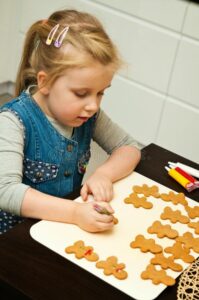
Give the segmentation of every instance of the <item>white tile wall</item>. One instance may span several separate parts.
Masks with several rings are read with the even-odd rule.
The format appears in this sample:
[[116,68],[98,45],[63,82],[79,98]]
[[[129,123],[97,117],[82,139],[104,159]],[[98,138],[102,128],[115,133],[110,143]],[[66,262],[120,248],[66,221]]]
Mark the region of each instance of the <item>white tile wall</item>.
[[168,98],[165,105],[159,130],[156,142],[160,145],[194,161],[198,162],[199,160],[198,132],[199,128],[199,110],[175,100],[176,99]]
[[[88,11],[93,13],[101,19],[112,38],[119,47],[122,55],[129,66],[127,74],[126,70],[123,74],[133,80],[160,91],[166,92],[169,80],[170,73],[178,43],[179,35],[163,29],[130,17],[116,13],[106,7],[101,5],[97,5],[92,1],[85,1],[77,0],[75,1],[67,1],[67,7],[72,7]],[[24,12],[30,10],[31,12],[31,19],[26,18],[26,13],[22,14],[21,31],[26,31],[27,26],[31,23],[36,20],[35,15],[38,18],[42,18],[40,6],[40,13],[36,15],[38,0],[31,2],[23,0],[24,2],[23,8]],[[57,8],[63,7],[64,0],[60,0],[55,3]],[[48,8],[43,17],[44,19],[52,10],[52,5],[48,5]],[[56,6],[54,2],[45,0],[42,5],[44,6],[50,2],[54,3],[53,8]]]
[[0,34],[1,38],[0,45],[0,83],[2,82],[11,81],[15,80],[16,74],[16,62],[18,63],[16,56],[17,48],[19,43],[18,39],[19,29],[18,23],[19,25],[20,16],[21,0],[14,1],[10,0],[0,0]]
[[117,9],[138,18],[146,20],[151,22],[171,29],[177,31],[181,31],[184,16],[188,2],[181,0],[175,1],[177,0],[166,0],[168,1],[162,0],[123,0],[125,1],[117,0],[96,0],[93,2],[97,2],[113,8],[113,9]]
[[121,77],[118,76],[113,80],[111,88],[107,90],[106,94],[102,102],[102,107],[109,115],[112,119],[116,121],[136,139],[142,144],[147,144],[154,140],[156,136],[161,114],[165,96],[150,90],[132,82]]
[[199,5],[195,3],[190,3],[188,7],[187,13],[184,24],[183,30],[183,34],[184,34],[197,39],[199,40]]
[[[166,148],[199,162],[199,140],[197,136],[199,125],[199,22],[199,6],[185,0],[104,0],[47,0],[39,1],[16,0],[14,5],[18,7],[18,12],[12,11],[12,16],[16,26],[16,51],[9,61],[10,54],[6,49],[13,49],[13,40],[7,39],[7,48],[0,45],[0,51],[4,51],[5,62],[0,61],[0,66],[10,80],[15,78],[16,68],[20,55],[21,46],[25,32],[31,23],[37,20],[46,18],[52,11],[62,8],[73,8],[90,12],[94,14],[102,21],[111,37],[118,46],[124,59],[129,65],[128,69],[121,70],[120,76],[116,77],[110,90],[105,97],[103,104],[104,109],[119,123],[140,142],[145,145],[152,142],[157,143]],[[0,0],[0,18],[2,14],[2,3],[9,5],[12,0]],[[2,25],[0,31],[7,26],[4,22],[9,19],[3,17],[0,21]],[[6,59],[10,62],[9,69],[5,63]],[[193,132],[192,137],[189,131]]]
[[171,83],[169,89],[169,95],[173,95],[172,96],[182,100],[191,105],[195,106],[199,108],[199,40],[198,42],[194,40],[183,37],[181,41],[176,59],[172,78],[171,79]]

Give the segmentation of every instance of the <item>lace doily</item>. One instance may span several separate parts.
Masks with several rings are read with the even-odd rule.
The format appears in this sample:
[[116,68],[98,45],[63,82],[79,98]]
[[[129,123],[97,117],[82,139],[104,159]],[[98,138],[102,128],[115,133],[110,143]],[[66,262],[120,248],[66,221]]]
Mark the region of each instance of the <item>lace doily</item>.
[[177,291],[177,299],[180,300],[199,300],[199,258],[191,264],[183,273],[180,278]]

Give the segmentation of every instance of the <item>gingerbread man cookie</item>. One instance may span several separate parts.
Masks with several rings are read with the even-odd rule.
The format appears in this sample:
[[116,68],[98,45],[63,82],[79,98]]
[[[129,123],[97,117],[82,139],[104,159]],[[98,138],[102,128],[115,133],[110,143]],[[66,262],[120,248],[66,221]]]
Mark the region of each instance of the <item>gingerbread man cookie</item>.
[[99,268],[104,269],[104,274],[107,275],[112,275],[118,279],[122,280],[127,278],[128,274],[127,273],[124,269],[125,268],[125,264],[123,263],[118,263],[118,260],[116,256],[109,256],[104,262],[104,260],[96,262],[96,267]]
[[174,209],[173,211],[170,207],[166,207],[165,206],[164,211],[161,215],[161,219],[165,220],[169,220],[173,223],[179,222],[183,224],[185,224],[189,222],[189,218],[186,216],[182,215],[181,211],[179,210],[174,211]]
[[189,263],[193,262],[195,259],[192,255],[188,254],[190,253],[190,249],[186,248],[184,245],[179,242],[175,242],[172,247],[167,247],[163,250],[167,253],[173,254],[172,255],[174,259],[182,259],[184,262]]
[[174,285],[175,283],[175,279],[167,275],[166,271],[164,270],[156,270],[155,266],[151,264],[147,266],[146,270],[141,273],[141,278],[145,280],[146,279],[151,279],[154,284],[157,284],[162,283],[168,286]]
[[173,271],[180,272],[183,270],[182,266],[179,264],[174,262],[174,258],[172,256],[168,257],[166,257],[161,253],[154,255],[154,258],[151,259],[150,263],[154,265],[160,265],[163,269],[167,269],[169,268],[173,270]]
[[124,202],[127,204],[133,204],[135,208],[139,208],[141,207],[147,209],[149,209],[153,207],[153,204],[151,202],[147,201],[147,198],[145,197],[140,197],[135,193],[131,193],[129,197],[124,199]]
[[192,219],[197,218],[195,217],[199,217],[199,206],[196,206],[192,207],[186,206],[185,208],[187,212],[189,217]]
[[160,245],[156,244],[154,239],[147,239],[142,235],[137,235],[135,239],[135,241],[133,241],[130,243],[130,247],[133,248],[141,248],[139,249],[143,252],[147,252],[158,253],[162,252],[163,249],[162,248]]
[[76,242],[71,246],[67,246],[69,247],[65,248],[65,252],[69,254],[72,253],[74,253],[76,258],[80,259],[83,258],[87,259],[89,261],[96,261],[100,258],[99,257],[94,251],[93,253],[93,247],[89,246],[85,246],[84,242],[81,240],[80,240]]
[[181,204],[184,206],[188,205],[188,203],[186,199],[185,200],[185,195],[183,193],[179,193],[175,194],[175,193],[171,191],[167,194],[168,193],[164,193],[160,194],[160,198],[163,200],[168,202],[171,201],[174,205]]
[[184,235],[177,238],[176,237],[176,241],[183,243],[185,246],[185,247],[190,249],[190,248],[197,253],[199,253],[199,238],[194,238],[192,234],[193,233],[187,232],[186,232],[183,234]]
[[151,185],[151,187],[146,184],[144,184],[141,186],[137,185],[133,186],[133,191],[137,194],[142,194],[146,197],[152,196],[156,198],[159,198],[160,194],[159,195],[159,190],[158,186],[153,185],[152,187]]
[[197,222],[191,222],[187,225],[191,228],[192,228],[196,229],[194,230],[195,234],[199,234],[199,221]]
[[157,234],[158,238],[160,238],[167,237],[172,239],[177,237],[178,236],[178,232],[176,230],[172,229],[170,225],[162,225],[160,221],[156,221],[152,224],[151,228],[150,226],[147,231],[152,234],[154,233]]

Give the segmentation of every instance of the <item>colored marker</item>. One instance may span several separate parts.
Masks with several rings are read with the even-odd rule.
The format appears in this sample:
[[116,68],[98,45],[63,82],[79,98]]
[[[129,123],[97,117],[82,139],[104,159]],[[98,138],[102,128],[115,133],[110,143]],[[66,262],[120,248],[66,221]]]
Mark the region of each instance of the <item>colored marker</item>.
[[196,169],[181,163],[177,162],[178,163],[168,162],[169,166],[173,168],[178,167],[180,168],[189,174],[197,178],[199,178],[199,170]]
[[186,178],[175,170],[176,169],[171,169],[167,167],[164,168],[167,170],[169,175],[174,179],[188,191],[189,191],[193,190],[194,186],[193,182],[190,182],[190,180]]

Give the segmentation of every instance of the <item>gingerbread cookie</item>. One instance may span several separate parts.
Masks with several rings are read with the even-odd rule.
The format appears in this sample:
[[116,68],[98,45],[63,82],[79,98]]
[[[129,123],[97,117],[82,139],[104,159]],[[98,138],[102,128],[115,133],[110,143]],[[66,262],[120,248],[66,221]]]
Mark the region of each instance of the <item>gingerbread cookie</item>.
[[199,234],[199,221],[197,222],[191,222],[187,225],[191,228],[192,228],[196,229],[194,230],[195,234]]
[[93,247],[89,246],[85,246],[83,241],[81,240],[80,240],[76,242],[71,246],[67,246],[69,247],[65,248],[65,252],[69,254],[72,253],[74,253],[76,258],[80,259],[83,258],[87,259],[89,261],[96,261],[100,258],[99,257],[94,251],[93,253]]
[[154,265],[160,265],[163,269],[167,269],[169,268],[173,270],[173,271],[180,272],[183,270],[182,266],[179,264],[174,262],[174,258],[172,256],[168,257],[166,257],[162,254],[164,253],[159,253],[155,255],[154,258],[151,259],[150,263]]
[[113,221],[114,225],[118,224],[119,221],[118,218],[117,218],[113,216]]
[[106,260],[99,261],[96,263],[96,267],[99,268],[104,269],[104,274],[107,275],[112,275],[118,279],[123,280],[121,279],[126,279],[128,275],[126,271],[124,270],[125,266],[125,264],[123,263],[118,263],[118,261],[117,257],[113,256],[109,256]]
[[190,253],[190,249],[186,248],[184,245],[179,242],[175,242],[171,247],[167,247],[163,250],[167,253],[173,254],[172,255],[174,259],[182,259],[184,262],[189,263],[193,262],[195,259],[192,255],[188,254]]
[[135,193],[131,193],[129,197],[124,199],[124,202],[127,204],[133,204],[135,208],[139,208],[141,207],[147,209],[149,209],[153,207],[153,204],[151,202],[147,201],[147,198],[145,197],[140,197]]
[[175,279],[167,275],[166,271],[164,270],[156,270],[155,266],[151,264],[147,266],[146,270],[141,273],[141,278],[145,280],[146,279],[151,279],[154,284],[157,284],[162,283],[168,286],[174,285],[175,283]]
[[153,185],[152,187],[151,185],[151,187],[146,184],[144,184],[141,186],[137,185],[133,186],[133,191],[137,194],[142,194],[146,197],[152,196],[156,198],[159,198],[160,194],[159,195],[159,190],[158,186]]
[[199,217],[199,206],[196,206],[192,207],[186,206],[185,208],[187,212],[189,217],[192,219],[197,218],[195,217]]
[[133,241],[130,243],[130,247],[133,248],[141,248],[139,249],[143,252],[147,252],[158,253],[162,252],[163,249],[162,248],[160,245],[156,244],[154,239],[147,239],[142,235],[137,235],[135,239],[135,241]]
[[152,224],[151,228],[150,226],[147,231],[152,234],[154,233],[157,234],[158,238],[160,238],[167,237],[172,239],[177,237],[178,236],[178,232],[176,230],[172,229],[170,225],[162,225],[160,221],[156,221]]
[[197,253],[199,253],[199,238],[194,238],[192,234],[193,233],[187,232],[183,234],[184,235],[177,238],[176,237],[176,241],[180,242],[184,244],[186,248],[190,249],[190,248]]
[[171,201],[174,205],[181,204],[184,206],[188,205],[188,203],[186,199],[185,200],[185,195],[183,193],[179,193],[175,194],[174,192],[170,191],[167,195],[167,193],[160,194],[160,198],[163,200],[167,202]]
[[189,218],[186,216],[182,215],[181,211],[179,210],[174,211],[174,209],[173,211],[170,207],[166,207],[165,206],[164,211],[161,215],[161,219],[165,220],[169,220],[173,223],[179,222],[183,224],[185,224],[189,222]]

